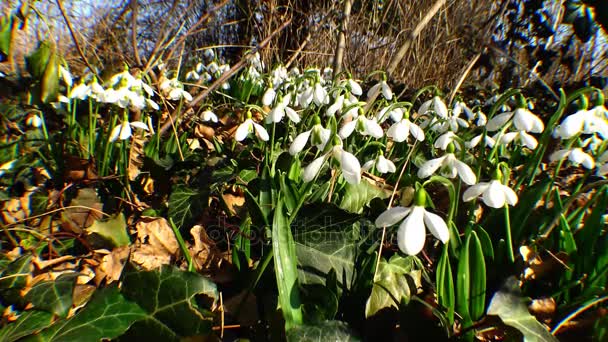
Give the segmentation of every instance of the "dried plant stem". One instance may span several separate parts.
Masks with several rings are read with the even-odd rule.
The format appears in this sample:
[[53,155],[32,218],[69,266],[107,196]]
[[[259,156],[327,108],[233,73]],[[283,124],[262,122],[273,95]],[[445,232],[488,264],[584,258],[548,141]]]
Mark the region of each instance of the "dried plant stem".
[[455,95],[458,91],[462,85],[464,81],[469,74],[473,67],[479,59],[481,57],[481,53],[477,53],[474,57],[468,64],[465,69],[459,80],[454,88],[451,92],[449,99],[448,104],[451,103]]
[[352,0],[345,0],[344,5],[344,10],[340,26],[338,33],[338,40],[337,48],[335,54],[333,66],[333,73],[332,77],[335,79],[337,75],[341,73],[342,67],[342,63],[344,56],[344,52],[346,48],[346,33],[348,29],[348,25],[349,21],[352,4]]

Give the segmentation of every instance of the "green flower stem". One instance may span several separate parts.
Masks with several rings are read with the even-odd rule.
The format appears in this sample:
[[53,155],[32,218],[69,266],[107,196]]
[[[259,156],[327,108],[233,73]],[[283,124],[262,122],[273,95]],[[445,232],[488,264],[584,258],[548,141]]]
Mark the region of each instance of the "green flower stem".
[[510,221],[509,208],[508,204],[505,204],[504,208],[505,228],[506,239],[507,249],[509,259],[512,263],[515,261],[514,256],[513,246],[512,239]]
[[188,271],[190,272],[194,272],[195,270],[192,258],[190,254],[182,236],[179,230],[176,226],[172,218],[168,218],[172,229],[175,235],[181,250],[188,263]]
[[[101,160],[100,175],[101,176],[106,176],[107,174],[109,164],[109,160],[110,152],[113,147],[113,143],[109,141],[109,134],[108,136],[104,142],[104,148],[103,159]],[[111,133],[112,128],[113,129],[117,122],[117,115],[114,114],[111,121],[110,126],[108,133]]]

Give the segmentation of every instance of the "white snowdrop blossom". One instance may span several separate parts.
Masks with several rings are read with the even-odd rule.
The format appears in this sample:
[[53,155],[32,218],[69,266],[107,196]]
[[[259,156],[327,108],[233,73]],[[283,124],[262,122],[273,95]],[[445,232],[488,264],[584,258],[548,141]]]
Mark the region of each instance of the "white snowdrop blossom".
[[529,134],[522,130],[523,131],[509,132],[502,135],[499,133],[492,137],[499,145],[507,145],[514,141],[520,145],[524,146],[532,150],[537,147],[538,143],[535,137]]
[[148,130],[148,126],[144,123],[140,121],[129,122],[125,119],[121,124],[114,127],[110,135],[109,141],[112,142],[116,141],[118,139],[125,140],[132,136],[132,127],[141,129]]
[[575,113],[570,115],[564,119],[560,125],[555,128],[553,135],[555,138],[568,139],[580,134],[590,134],[597,133],[601,135],[604,139],[608,138],[608,123],[605,118],[600,117],[592,110],[580,110]]
[[38,115],[34,114],[31,114],[27,116],[26,120],[26,124],[32,127],[38,128],[38,127],[42,126],[42,121],[40,117]]
[[200,75],[198,74],[196,70],[192,70],[188,72],[185,77],[187,79],[185,80],[190,80],[197,81],[200,79]]
[[313,180],[319,172],[327,159],[331,157],[338,161],[344,178],[349,184],[359,184],[361,180],[361,167],[357,158],[352,154],[343,150],[341,143],[340,141],[339,144],[334,146],[331,151],[319,157],[303,169],[302,177],[304,182],[309,182]]
[[183,89],[183,84],[175,78],[171,79],[164,79],[160,85],[160,89],[164,96],[174,101],[177,101],[183,98],[185,100],[189,102],[193,99],[189,93]]
[[445,119],[448,117],[448,110],[446,105],[440,96],[435,96],[430,100],[425,101],[420,107],[417,113],[422,116],[427,115],[432,111],[439,117]]
[[391,138],[397,142],[402,142],[407,140],[410,134],[411,134],[413,138],[419,141],[424,141],[425,137],[424,131],[416,124],[410,121],[406,115],[404,118],[397,122],[392,125],[387,131],[387,136]]
[[495,116],[487,122],[486,127],[488,131],[496,131],[505,125],[509,120],[513,119],[513,124],[516,130],[533,133],[541,133],[544,129],[544,124],[540,118],[532,113],[527,108],[517,108],[515,111],[502,113]]
[[[450,144],[454,143],[457,139],[456,140],[457,136],[453,131],[448,131],[437,138],[433,145],[434,147],[442,150],[446,150]],[[458,149],[460,145],[457,143],[458,144],[452,144]]]
[[494,208],[501,208],[508,204],[513,206],[518,202],[518,197],[514,190],[507,186],[502,184],[499,180],[494,179],[489,182],[481,182],[470,187],[463,193],[463,201],[468,202],[480,196],[483,202],[488,206]]
[[324,149],[331,135],[331,130],[327,129],[322,126],[318,117],[315,117],[315,123],[311,129],[307,131],[300,133],[294,140],[291,145],[288,152],[292,155],[296,154],[303,150],[310,137],[311,139],[311,144],[317,147],[321,151]]
[[372,170],[370,169],[375,168],[379,173],[383,174],[388,173],[392,173],[396,172],[396,167],[393,162],[385,158],[381,153],[377,158],[370,160],[363,165],[362,170],[367,171]]
[[454,153],[449,152],[441,157],[429,160],[422,164],[419,169],[417,174],[419,178],[423,179],[429,177],[439,170],[440,174],[448,178],[454,178],[458,175],[465,184],[471,185],[475,184],[476,180],[475,174],[469,166],[463,162],[457,159]]
[[454,116],[458,117],[464,112],[468,120],[473,120],[475,116],[475,112],[474,114],[471,109],[465,103],[461,101],[457,101],[454,105],[453,112],[452,110]]
[[388,106],[381,109],[376,116],[376,120],[380,123],[382,123],[388,119],[390,117],[393,122],[398,122],[402,120],[404,115],[404,112],[402,108],[396,107],[394,108],[390,106]]
[[345,98],[343,94],[341,94],[335,99],[334,103],[327,108],[326,112],[326,116],[333,116],[337,113],[340,113],[344,105]]
[[265,106],[270,106],[273,102],[276,96],[276,92],[273,87],[269,87],[265,92],[263,95],[262,100],[262,104]]
[[340,138],[345,139],[351,135],[355,130],[364,136],[368,135],[378,139],[383,137],[384,133],[380,125],[373,119],[369,119],[364,116],[358,116],[357,118],[343,125],[340,130],[339,133]]
[[561,160],[567,158],[572,164],[577,165],[582,165],[588,169],[593,169],[595,166],[595,162],[592,156],[586,153],[580,148],[574,148],[570,149],[559,150],[554,152],[550,155],[550,160],[553,161]]
[[392,100],[393,96],[392,90],[388,84],[384,79],[370,88],[367,94],[367,98],[370,99],[373,95],[379,91],[380,91],[383,96],[386,100]]
[[[467,149],[471,149],[477,146],[481,141],[483,137],[483,133],[474,137],[470,140],[465,142],[465,148]],[[486,146],[490,148],[493,148],[496,142],[495,141],[492,137],[486,135],[484,141]]]
[[426,238],[426,228],[439,240],[444,244],[448,242],[450,234],[446,222],[438,215],[430,212],[426,210],[424,205],[425,197],[422,190],[418,190],[415,195],[414,205],[410,207],[397,206],[386,210],[375,219],[375,224],[378,228],[391,226],[401,222],[398,229],[397,236],[398,247],[404,253],[410,255],[415,255],[421,252],[424,246]]
[[268,133],[264,127],[257,123],[252,120],[250,112],[248,113],[247,118],[237,129],[235,133],[235,137],[236,141],[242,141],[247,138],[248,134],[254,133],[260,140],[264,141],[268,141],[269,137]]
[[322,86],[320,82],[318,82],[314,84],[313,99],[314,103],[318,106],[321,106],[329,103],[329,97],[326,89]]
[[91,93],[91,88],[83,82],[81,82],[70,90],[68,94],[68,98],[72,99],[76,98],[80,100],[83,100],[87,98]]
[[357,82],[354,80],[349,78],[347,81],[348,85],[350,89],[351,94],[358,96],[362,95],[362,89],[358,82]]
[[59,72],[62,79],[67,86],[70,87],[73,85],[73,79],[71,73],[67,69],[60,65],[59,68]]
[[266,123],[276,122],[274,123],[280,122],[285,115],[294,123],[300,123],[300,118],[296,111],[288,106],[291,101],[291,96],[292,95],[288,94],[280,100],[270,112],[266,119]]
[[203,121],[207,121],[208,122],[210,121],[216,123],[218,122],[218,118],[216,114],[213,112],[209,110],[205,110],[202,114],[201,116]]

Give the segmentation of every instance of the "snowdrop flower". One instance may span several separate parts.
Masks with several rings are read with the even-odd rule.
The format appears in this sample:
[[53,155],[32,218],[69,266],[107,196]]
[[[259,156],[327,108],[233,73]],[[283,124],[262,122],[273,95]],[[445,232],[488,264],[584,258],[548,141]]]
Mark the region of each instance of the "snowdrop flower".
[[487,117],[483,112],[479,111],[475,114],[476,119],[477,119],[475,123],[477,127],[482,127],[486,126],[487,122]]
[[468,202],[480,196],[486,205],[493,208],[501,208],[508,204],[514,206],[518,200],[517,194],[509,187],[500,183],[501,173],[497,169],[493,178],[490,182],[481,182],[470,187],[463,193],[463,201]]
[[219,67],[216,62],[213,61],[207,65],[207,69],[212,75],[216,75],[218,73],[219,69]]
[[552,161],[561,160],[567,158],[572,164],[577,165],[582,164],[585,168],[589,169],[593,169],[595,166],[595,162],[592,156],[586,153],[580,148],[574,148],[570,149],[558,150],[550,155],[550,160]]
[[202,120],[207,122],[210,121],[216,123],[218,122],[218,118],[216,114],[209,110],[205,110],[202,114]]
[[[481,134],[476,136],[470,140],[465,142],[465,148],[470,149],[471,149],[477,146],[481,141],[483,137],[483,134]],[[496,142],[495,141],[492,137],[486,135],[484,141],[486,146],[490,148],[493,148]]]
[[373,119],[369,119],[364,116],[358,116],[357,119],[351,121],[343,125],[339,132],[340,138],[345,139],[351,135],[355,129],[362,135],[365,136],[369,135],[373,137],[378,139],[382,137],[384,133],[380,125]]
[[409,120],[409,115],[405,114],[404,118],[392,125],[387,131],[387,136],[391,138],[397,142],[401,142],[406,141],[410,134],[418,141],[424,141],[425,135],[422,129],[417,125]]
[[73,81],[71,73],[66,69],[62,66],[60,64],[59,68],[59,72],[62,79],[67,86],[70,87],[73,85]]
[[195,68],[195,72],[199,74],[203,73],[204,70],[205,72],[205,66],[200,62],[198,63],[197,64]]
[[80,100],[83,100],[87,98],[91,93],[91,88],[88,86],[83,82],[81,82],[73,88],[72,88],[68,94],[68,98],[72,99],[76,98]]
[[376,93],[380,90],[383,96],[386,100],[392,100],[393,96],[392,90],[388,84],[384,79],[370,88],[367,94],[367,98],[370,99],[372,95]]
[[324,128],[321,124],[321,122],[317,115],[313,120],[315,123],[311,129],[307,131],[300,133],[294,140],[291,145],[288,152],[292,155],[296,154],[303,150],[305,146],[312,134],[311,144],[314,145],[321,151],[324,149],[329,139],[331,134],[331,130]]
[[361,167],[357,158],[352,154],[343,150],[341,141],[338,139],[337,144],[333,147],[331,151],[319,157],[303,169],[302,177],[304,182],[309,182],[314,179],[327,159],[328,158],[332,157],[339,162],[343,177],[349,184],[359,184],[361,180]]
[[345,98],[343,94],[337,97],[332,105],[329,106],[326,112],[326,116],[333,116],[337,113],[341,112],[342,109],[344,104]]
[[468,120],[472,120],[475,116],[475,115],[471,110],[465,103],[461,101],[457,101],[454,105],[452,112],[456,117],[458,117],[464,112]]
[[587,134],[599,133],[604,139],[608,138],[608,122],[599,116],[597,116],[593,110],[582,109],[573,114],[572,114],[565,118],[562,122],[554,131],[553,137],[564,139],[568,139],[582,133]]
[[500,133],[496,134],[493,138],[499,145],[507,145],[514,141],[521,145],[526,147],[532,150],[536,148],[538,144],[536,138],[522,130],[523,131],[510,132],[500,135]]
[[[435,141],[433,146],[442,150],[446,150],[454,141],[456,141],[457,136],[454,132],[450,131],[448,131],[436,139],[438,140]],[[452,145],[457,148],[459,148],[459,144],[455,144],[457,145]]]
[[420,107],[418,111],[419,115],[423,116],[427,114],[432,111],[439,117],[445,119],[448,117],[448,110],[446,105],[443,101],[440,96],[435,96],[430,100],[425,101]]
[[396,171],[396,167],[393,162],[387,159],[381,154],[377,158],[370,160],[363,165],[362,170],[366,171],[370,170],[375,167],[378,172],[382,174],[389,173],[393,173]]
[[377,114],[376,119],[379,123],[383,123],[387,119],[390,117],[393,122],[397,122],[401,121],[404,115],[404,112],[402,108],[391,108],[391,106],[387,106],[380,110],[381,111]]
[[320,106],[329,103],[329,99],[328,94],[324,87],[318,82],[314,84],[313,100],[317,106]]
[[314,94],[313,88],[309,86],[306,86],[297,96],[297,101],[303,109],[304,108],[308,108],[312,102],[313,100]]
[[362,89],[360,85],[354,80],[349,78],[347,81],[347,83],[350,89],[351,94],[358,96],[362,95]]
[[38,128],[39,127],[42,125],[42,121],[40,117],[38,115],[34,114],[30,114],[26,119],[26,124],[32,127]]
[[129,122],[125,119],[122,124],[116,126],[111,132],[109,142],[113,142],[118,139],[123,140],[127,139],[132,136],[132,131],[131,126],[135,128],[143,129],[144,130],[148,130],[148,126],[144,123],[140,121]]
[[267,123],[276,122],[274,123],[280,122],[286,114],[290,120],[295,123],[300,123],[300,118],[296,111],[288,106],[291,101],[291,96],[292,95],[288,94],[280,100],[271,111],[267,117],[266,120]]
[[458,175],[463,182],[469,185],[475,184],[476,180],[476,176],[470,167],[462,161],[458,160],[454,154],[454,145],[451,143],[446,151],[447,153],[441,157],[429,160],[422,164],[419,169],[417,174],[419,178],[423,179],[430,176],[439,170],[442,175],[449,178],[454,178]]
[[205,49],[203,53],[204,57],[208,59],[213,59],[215,57],[215,53],[214,53],[213,49]]
[[486,127],[488,131],[496,131],[502,127],[513,117],[513,123],[516,130],[521,131],[535,133],[541,133],[544,129],[544,124],[540,118],[532,113],[527,108],[517,108],[515,111],[502,113],[497,115],[488,121]]
[[430,212],[425,209],[426,195],[422,189],[418,189],[415,194],[414,206],[408,207],[404,207],[398,206],[388,209],[384,212],[374,221],[377,228],[391,226],[401,221],[397,234],[397,238],[399,249],[404,253],[410,255],[415,255],[422,251],[426,238],[426,228],[438,239],[444,244],[448,242],[449,238],[449,231],[445,222],[441,217],[436,214]]
[[235,133],[235,139],[240,142],[244,140],[249,134],[254,133],[260,139],[264,141],[268,141],[269,137],[268,133],[264,127],[258,124],[252,120],[251,113],[248,111],[246,120],[238,127]]
[[167,79],[163,80],[160,85],[160,89],[166,97],[174,101],[182,99],[182,98],[187,101],[192,101],[192,96],[188,92],[183,89],[183,84],[177,80],[177,78],[170,79],[172,80]]
[[262,100],[262,104],[265,106],[270,106],[274,100],[276,96],[276,93],[273,87],[269,87],[265,92],[263,95]]
[[200,79],[200,75],[194,70],[192,70],[188,72],[185,77],[186,77],[186,80],[191,80],[198,81]]

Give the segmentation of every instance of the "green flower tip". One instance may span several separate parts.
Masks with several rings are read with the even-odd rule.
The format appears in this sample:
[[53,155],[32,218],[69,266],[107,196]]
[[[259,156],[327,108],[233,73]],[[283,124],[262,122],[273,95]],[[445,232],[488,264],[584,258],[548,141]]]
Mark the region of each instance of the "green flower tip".
[[520,108],[527,108],[527,102],[525,98],[522,94],[518,94],[517,99],[517,107]]
[[321,124],[321,121],[318,115],[315,114],[314,118],[313,116],[313,121],[314,125],[318,125]]
[[446,152],[449,153],[454,153],[455,151],[455,147],[453,142],[450,142],[447,147]]
[[603,106],[605,101],[605,97],[604,96],[603,91],[599,90],[597,92],[597,96],[595,104],[597,106]]
[[588,102],[589,102],[586,96],[585,95],[581,95],[581,96],[579,99],[579,109],[582,110],[587,110],[588,108]]
[[252,116],[251,111],[247,111],[246,115],[246,119],[252,119]]
[[427,195],[425,190],[423,189],[425,188],[420,187],[420,188],[416,190],[414,197],[414,206],[420,206],[425,207],[426,205],[426,197]]
[[501,172],[499,167],[497,167],[492,174],[492,178],[493,180],[497,180],[501,182],[502,182],[502,176],[503,178],[502,172]]

